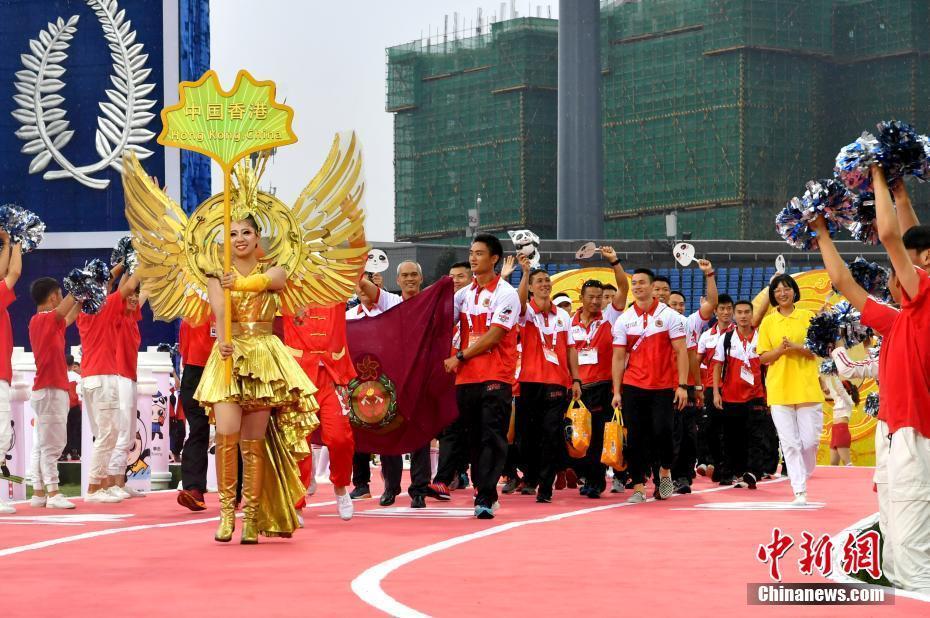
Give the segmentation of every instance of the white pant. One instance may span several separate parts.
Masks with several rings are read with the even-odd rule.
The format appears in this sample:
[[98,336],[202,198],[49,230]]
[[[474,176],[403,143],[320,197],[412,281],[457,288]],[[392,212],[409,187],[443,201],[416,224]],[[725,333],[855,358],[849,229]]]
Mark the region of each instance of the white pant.
[[6,381],[0,380],[0,463],[6,462],[6,455],[11,448],[13,443],[13,431],[12,424],[10,384]]
[[891,505],[887,469],[890,444],[888,427],[885,422],[878,420],[875,430],[875,442],[876,464],[873,480],[876,486],[879,508],[879,520],[880,532],[884,540],[882,551],[881,564],[882,572],[891,583],[897,586],[898,584],[894,570],[894,549],[892,540],[893,530],[893,523],[891,517]]
[[54,388],[45,388],[33,392],[30,403],[35,416],[36,428],[36,438],[31,453],[30,476],[35,490],[57,491],[59,483],[58,460],[67,442],[67,419],[69,407],[69,396],[66,390]]
[[119,404],[119,411],[117,420],[118,432],[118,438],[109,462],[108,471],[111,476],[125,475],[129,453],[134,445],[136,424],[137,406],[137,383],[122,376],[117,376]]
[[894,573],[901,588],[930,595],[930,440],[908,426],[895,432],[892,437],[887,461],[888,491],[890,501],[892,541],[894,560]]
[[787,467],[790,482],[795,493],[806,492],[806,483],[816,467],[816,457],[823,426],[823,418],[822,403],[808,403],[796,405],[771,405],[771,412]]
[[90,471],[88,476],[90,484],[98,484],[107,478],[110,460],[118,438],[119,430],[118,422],[119,410],[119,389],[116,375],[99,375],[82,378],[82,390],[90,424],[94,437],[93,452]]

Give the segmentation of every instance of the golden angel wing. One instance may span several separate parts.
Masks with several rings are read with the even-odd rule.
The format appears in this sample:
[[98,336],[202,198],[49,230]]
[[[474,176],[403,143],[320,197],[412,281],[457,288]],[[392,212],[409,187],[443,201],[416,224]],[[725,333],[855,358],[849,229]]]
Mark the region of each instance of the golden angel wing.
[[143,290],[148,294],[148,301],[156,319],[168,322],[183,316],[195,324],[202,323],[209,315],[210,311],[204,286],[194,276],[190,269],[189,254],[186,250],[184,238],[189,219],[181,207],[163,192],[152,178],[147,175],[134,153],[130,151],[124,156],[123,171],[123,183],[126,207],[125,212],[139,260],[136,274],[141,278]]
[[356,284],[364,268],[369,248],[364,237],[364,213],[361,206],[364,189],[361,151],[355,132],[335,135],[331,149],[322,167],[297,199],[292,212],[302,231],[301,243],[292,243],[297,256],[295,268],[288,279],[288,286],[281,292],[282,310],[291,315],[306,306],[324,306],[346,301],[354,292]]

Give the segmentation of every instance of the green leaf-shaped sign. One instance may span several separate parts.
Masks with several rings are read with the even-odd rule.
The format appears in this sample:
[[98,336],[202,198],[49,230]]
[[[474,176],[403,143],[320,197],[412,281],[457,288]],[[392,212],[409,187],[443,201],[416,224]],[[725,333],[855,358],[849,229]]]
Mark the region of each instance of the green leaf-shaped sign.
[[165,146],[173,146],[202,153],[217,161],[228,172],[238,160],[251,153],[296,142],[297,138],[292,129],[293,109],[275,101],[275,84],[270,81],[256,81],[246,70],[240,70],[233,88],[228,92],[223,90],[215,71],[209,70],[197,82],[183,82],[179,85],[180,99],[178,104],[164,109],[161,113],[163,128],[157,142]]

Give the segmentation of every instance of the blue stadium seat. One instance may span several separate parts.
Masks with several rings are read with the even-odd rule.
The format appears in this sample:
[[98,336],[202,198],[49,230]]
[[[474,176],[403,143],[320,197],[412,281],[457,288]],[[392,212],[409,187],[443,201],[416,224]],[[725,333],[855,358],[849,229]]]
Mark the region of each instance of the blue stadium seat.
[[775,275],[776,269],[773,267],[767,267],[764,271],[763,280],[763,284],[765,284]]

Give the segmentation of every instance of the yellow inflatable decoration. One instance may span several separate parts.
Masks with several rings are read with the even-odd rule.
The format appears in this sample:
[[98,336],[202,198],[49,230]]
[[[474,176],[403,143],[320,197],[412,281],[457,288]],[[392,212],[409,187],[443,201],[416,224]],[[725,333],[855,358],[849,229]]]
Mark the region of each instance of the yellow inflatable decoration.
[[[874,434],[876,423],[875,419],[865,414],[863,408],[867,394],[878,389],[875,380],[868,379],[858,384],[860,395],[860,403],[855,407],[850,419],[850,432],[852,437],[851,456],[854,465],[871,466],[875,465]],[[828,276],[825,270],[813,270],[793,275],[801,290],[802,297],[797,306],[817,312],[828,304],[835,304],[843,300],[842,296],[834,293]],[[565,293],[571,298],[575,311],[580,307],[580,290],[584,282],[590,279],[596,279],[604,283],[615,284],[613,269],[606,267],[595,267],[565,271],[552,276],[553,289],[551,294]],[[824,429],[820,442],[817,461],[822,465],[828,465],[830,460],[829,448],[832,420],[832,404],[828,402],[824,407]],[[861,359],[866,355],[862,346],[857,346],[849,351],[853,359]],[[761,292],[755,297],[754,302],[760,302],[767,293],[767,289]],[[632,302],[632,297],[628,294],[627,302]]]

